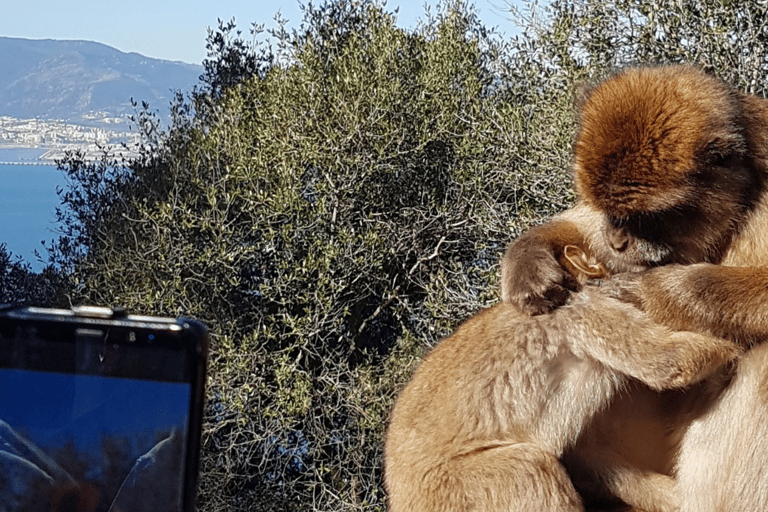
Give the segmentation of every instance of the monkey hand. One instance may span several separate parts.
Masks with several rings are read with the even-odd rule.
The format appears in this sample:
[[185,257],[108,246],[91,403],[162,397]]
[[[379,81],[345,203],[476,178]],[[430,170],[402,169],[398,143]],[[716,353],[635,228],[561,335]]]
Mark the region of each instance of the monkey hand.
[[531,315],[537,315],[547,313],[566,303],[572,293],[580,288],[577,281],[558,261],[551,247],[543,237],[528,233],[520,238],[510,246],[502,263],[501,274],[501,293],[502,301],[511,304],[524,313]]
[[599,281],[601,288],[605,294],[610,297],[615,298],[623,302],[631,304],[639,309],[644,310],[642,298],[642,281],[644,272],[629,272],[627,273],[620,273],[603,279]]

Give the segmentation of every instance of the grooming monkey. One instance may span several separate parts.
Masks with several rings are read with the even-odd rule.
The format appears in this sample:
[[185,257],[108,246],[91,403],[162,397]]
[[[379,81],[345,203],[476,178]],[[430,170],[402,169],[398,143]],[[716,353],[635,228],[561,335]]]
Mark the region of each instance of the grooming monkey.
[[[696,68],[685,66],[630,68],[588,90],[579,105],[579,129],[575,145],[574,180],[578,197],[577,206],[523,235],[508,250],[502,265],[502,299],[524,312],[535,315],[552,311],[568,301],[574,287],[570,272],[559,263],[564,249],[571,244],[584,244],[599,263],[612,273],[657,266],[649,271],[609,277],[605,292],[639,306],[654,320],[673,329],[686,329],[727,338],[747,348],[767,338],[768,328],[768,100],[741,93]],[[605,492],[619,497],[639,492],[632,479],[614,470],[616,461],[589,454],[602,441],[606,453],[620,453],[622,463],[630,473],[647,471],[676,473],[681,510],[691,512],[768,510],[768,480],[762,474],[768,455],[768,349],[759,345],[743,355],[733,378],[721,373],[684,393],[656,392],[638,384],[604,410],[582,434],[573,451],[565,454],[564,461],[586,494]],[[628,425],[641,432],[646,445],[633,450],[622,427]]]
[[[546,315],[532,317],[503,302],[470,318],[426,356],[394,406],[386,439],[384,474],[391,512],[426,512],[511,511],[568,512],[584,511],[583,505],[559,459],[566,448],[573,445],[592,417],[610,403],[612,397],[635,379],[656,390],[688,386],[707,376],[739,353],[735,344],[707,335],[672,331],[649,320],[646,315],[632,305],[607,296],[594,286],[585,286],[568,304]],[[570,272],[574,287],[581,288],[587,278],[605,276],[605,271],[582,246],[563,245],[559,263]],[[636,475],[638,485],[655,494],[643,496],[648,504],[662,503],[665,507],[647,510],[672,511],[676,505],[673,479],[648,472]]]

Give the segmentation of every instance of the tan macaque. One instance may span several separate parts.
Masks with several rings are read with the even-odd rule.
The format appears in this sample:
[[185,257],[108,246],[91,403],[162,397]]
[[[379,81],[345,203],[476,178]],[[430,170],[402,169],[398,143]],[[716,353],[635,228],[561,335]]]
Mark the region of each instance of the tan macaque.
[[[575,286],[583,289],[566,305],[546,315],[532,317],[503,302],[470,318],[426,356],[394,406],[386,439],[384,474],[391,512],[467,512],[472,511],[569,512],[584,511],[584,506],[559,459],[595,415],[636,380],[655,390],[686,387],[706,377],[738,354],[737,345],[708,335],[672,331],[649,320],[645,314],[632,305],[607,296],[596,287],[584,284],[588,278],[605,276],[605,270],[580,245],[563,245],[559,261],[569,270]],[[649,511],[675,510],[674,482],[670,477],[649,472],[635,475],[654,496],[643,496],[639,505],[662,503],[667,505]]]
[[[685,66],[630,68],[587,90],[579,104],[579,129],[575,145],[574,178],[578,199],[575,207],[525,234],[509,247],[502,264],[502,300],[527,314],[540,315],[567,303],[575,288],[569,269],[561,265],[562,254],[569,245],[585,246],[610,273],[655,269],[609,277],[603,292],[639,306],[661,325],[724,337],[748,348],[768,337],[768,100],[739,92],[696,68]],[[676,476],[681,510],[691,512],[768,510],[768,478],[763,475],[768,453],[768,349],[751,348],[741,359],[733,376],[724,371],[684,392],[655,392],[637,383],[600,413],[563,460],[583,494],[623,496],[645,492],[626,476],[651,471]],[[625,471],[615,472],[617,452]]]

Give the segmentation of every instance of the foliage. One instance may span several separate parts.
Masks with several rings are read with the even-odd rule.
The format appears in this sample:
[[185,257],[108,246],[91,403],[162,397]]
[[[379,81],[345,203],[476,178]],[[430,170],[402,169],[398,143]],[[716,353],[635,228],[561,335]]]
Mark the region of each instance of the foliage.
[[[162,133],[145,106],[134,119],[147,141],[139,158],[124,161],[109,155],[94,163],[74,154],[61,163],[73,186],[62,195],[62,238],[50,248],[51,263],[69,278],[66,301],[119,305],[139,313],[196,316],[211,325],[214,341],[204,430],[200,510],[384,510],[385,499],[381,484],[381,446],[390,407],[421,356],[469,314],[496,301],[498,259],[508,242],[531,224],[543,220],[570,204],[570,147],[575,126],[572,103],[579,85],[628,62],[692,60],[712,64],[741,85],[761,87],[766,75],[758,4],[712,1],[664,3],[623,0],[555,1],[519,14],[524,34],[508,42],[481,26],[471,5],[449,0],[415,30],[402,30],[377,0],[331,0],[319,6],[306,5],[303,25],[289,34],[282,23],[265,46],[260,25],[253,26],[254,42],[245,42],[230,22],[209,33],[209,55],[200,87],[188,98],[178,97],[172,106],[173,126]],[[733,41],[751,43],[729,57]],[[734,25],[749,32],[735,40]],[[730,16],[728,28],[713,16]]]
[[768,2],[741,2],[729,0],[553,0],[543,8],[537,8],[534,1],[527,16],[521,14],[510,1],[506,4],[521,18],[530,42],[543,38],[545,48],[555,41],[561,63],[574,61],[593,80],[610,71],[634,64],[690,63],[698,65],[745,91],[765,96],[768,65]]
[[14,258],[3,242],[0,246],[0,305],[21,305],[26,304],[44,307],[56,305],[58,297],[62,296],[66,286],[65,277],[54,268],[50,267],[45,269],[40,273],[33,272],[30,265],[19,257]]
[[[205,85],[207,93],[218,99],[224,91],[237,84],[245,77],[254,76],[262,76],[273,65],[273,57],[271,53],[264,51],[257,55],[241,37],[242,32],[236,29],[236,23],[233,19],[226,23],[219,19],[219,25],[217,30],[208,29],[208,36],[206,47],[210,57],[203,61],[204,72],[200,79]],[[257,32],[257,27],[253,26],[252,34]]]

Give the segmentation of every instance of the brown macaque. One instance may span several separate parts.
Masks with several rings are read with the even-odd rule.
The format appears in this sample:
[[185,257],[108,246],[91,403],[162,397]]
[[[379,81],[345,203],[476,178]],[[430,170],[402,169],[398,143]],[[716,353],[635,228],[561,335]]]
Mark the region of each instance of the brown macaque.
[[[639,382],[655,390],[688,387],[709,376],[740,353],[736,344],[705,334],[673,331],[654,322],[633,305],[608,296],[594,285],[585,285],[586,279],[605,276],[605,270],[584,247],[572,243],[561,248],[560,261],[575,285],[584,289],[566,305],[547,315],[530,316],[503,302],[470,318],[426,356],[395,404],[386,438],[384,475],[391,512],[467,512],[472,511],[569,512],[584,511],[584,506],[560,460],[565,450],[573,445],[590,420],[610,403],[613,397]],[[632,475],[636,480],[632,489],[643,488],[648,491],[636,503],[650,511],[673,511],[677,505],[672,477],[646,471]]]
[[[677,65],[626,69],[585,92],[578,105],[579,125],[574,154],[574,181],[578,198],[576,206],[520,237],[508,250],[502,263],[502,300],[524,313],[544,317],[579,296],[567,269],[560,263],[564,249],[571,245],[584,246],[609,273],[632,272],[607,278],[604,293],[640,307],[655,321],[670,328],[712,334],[749,348],[768,337],[768,100],[741,93],[695,67]],[[562,459],[585,497],[603,494],[621,496],[638,492],[625,473],[660,472],[677,477],[681,510],[691,512],[768,510],[768,481],[762,469],[768,457],[768,349],[758,346],[745,352],[733,374],[723,371],[684,392],[656,392],[637,382],[599,414]],[[617,452],[626,471],[615,472]]]

